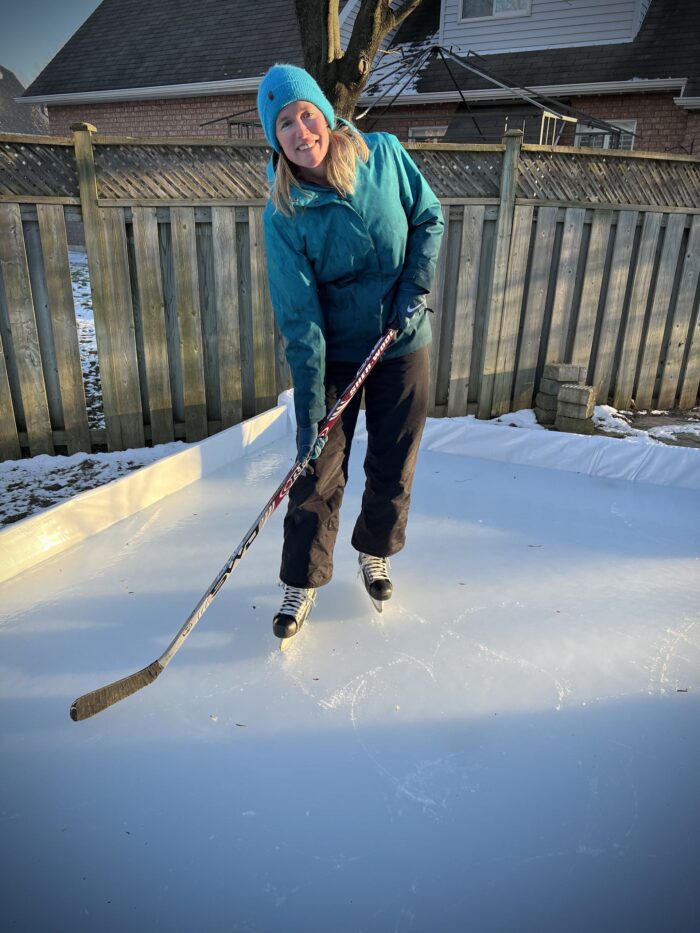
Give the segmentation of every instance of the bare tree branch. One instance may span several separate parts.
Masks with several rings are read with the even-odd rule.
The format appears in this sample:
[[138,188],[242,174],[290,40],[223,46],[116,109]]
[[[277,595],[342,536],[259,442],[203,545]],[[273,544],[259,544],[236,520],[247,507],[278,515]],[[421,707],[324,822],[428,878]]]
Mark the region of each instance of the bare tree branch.
[[340,116],[351,118],[358,99],[368,79],[373,61],[387,34],[396,28],[418,7],[422,0],[406,0],[393,12],[389,0],[361,0],[347,49],[342,51],[338,15],[339,0],[295,0],[295,10],[300,32],[305,67],[317,80]]

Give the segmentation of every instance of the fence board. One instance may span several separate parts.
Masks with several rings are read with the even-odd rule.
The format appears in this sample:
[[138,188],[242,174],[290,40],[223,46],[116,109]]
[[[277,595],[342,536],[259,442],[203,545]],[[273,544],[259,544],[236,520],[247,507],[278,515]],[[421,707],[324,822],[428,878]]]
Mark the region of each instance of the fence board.
[[524,291],[534,208],[530,206],[515,208],[503,310],[503,319],[499,338],[491,413],[496,416],[510,411],[512,392],[515,376],[516,352]]
[[679,403],[680,408],[690,409],[696,405],[700,388],[700,314],[697,313],[694,326],[689,335],[687,361],[681,384]]
[[222,426],[227,427],[242,420],[242,395],[237,256],[236,241],[236,224],[235,209],[228,207],[212,208],[212,232],[214,255],[214,283],[216,299],[219,365],[219,386]]
[[2,274],[12,339],[12,351],[15,357],[31,454],[54,454],[49,412],[42,368],[41,354],[38,336],[19,205],[6,203],[0,205],[0,270]]
[[606,403],[613,373],[613,365],[629,274],[638,215],[635,211],[621,211],[618,217],[610,276],[601,325],[601,329],[596,354],[593,381],[597,391],[596,396],[599,402]]
[[195,224],[198,270],[199,301],[202,331],[206,405],[208,422],[221,420],[221,414],[219,392],[219,366],[217,340],[217,315],[214,278],[212,228],[210,216],[205,223],[198,223],[195,213]]
[[100,352],[100,373],[116,388],[116,409],[114,413],[118,421],[121,438],[120,449],[144,446],[145,442],[134,323],[125,223],[122,209],[97,209],[98,223],[102,224],[101,248],[105,251],[101,257],[105,320],[108,348],[106,353]]
[[549,283],[553,249],[555,240],[558,209],[554,207],[539,207],[537,216],[533,254],[528,285],[521,340],[516,373],[513,405],[514,411],[530,407],[535,391],[537,368]]
[[564,225],[556,282],[547,348],[545,356],[545,362],[560,362],[566,359],[567,339],[572,311],[578,264],[581,248],[585,216],[585,209],[566,209]]
[[618,367],[613,400],[614,406],[619,409],[628,409],[633,395],[635,378],[654,267],[658,241],[661,228],[662,214],[656,212],[645,215],[635,270],[620,360]]
[[[682,399],[682,366],[687,345],[691,336],[690,327],[700,276],[700,214],[693,217],[686,248],[684,262],[675,306],[668,349],[664,365],[657,405],[661,409],[674,407],[678,390]],[[691,356],[688,356],[688,362],[692,371]]]
[[97,188],[91,136],[94,129],[90,124],[75,124],[74,135],[74,147],[78,177],[93,306],[94,321],[98,358],[100,362],[100,380],[108,449],[113,450],[124,449],[119,412],[118,388],[114,380],[115,375],[114,368],[109,363],[112,345],[105,281],[110,261],[110,254],[105,242],[106,234],[104,220],[97,206]]
[[428,411],[430,415],[434,415],[435,411],[438,381],[439,359],[442,325],[442,313],[445,301],[446,283],[448,271],[448,262],[449,240],[451,235],[450,222],[450,207],[442,204],[442,214],[444,222],[444,231],[436,266],[436,272],[432,290],[427,297],[427,305],[436,312],[430,315],[430,320],[432,331],[432,338],[430,346],[430,371],[429,380]]
[[171,215],[174,283],[183,384],[184,414],[187,442],[200,440],[207,436],[207,421],[201,314],[199,303],[199,293],[194,213],[193,208],[172,208]]
[[447,416],[464,415],[467,410],[471,373],[477,294],[485,212],[484,206],[464,206],[463,213],[456,301],[455,306],[455,323],[450,362],[450,372],[447,405]]
[[21,458],[21,451],[11,393],[3,348],[2,338],[0,334],[0,460],[12,460]]
[[595,332],[595,328],[603,286],[603,279],[610,236],[613,212],[606,209],[594,211],[584,273],[583,287],[579,304],[579,312],[575,330],[571,362],[589,368]]
[[478,416],[484,418],[491,416],[493,408],[492,404],[497,361],[498,348],[503,320],[505,294],[510,246],[515,208],[515,197],[518,178],[518,162],[523,133],[513,129],[506,133],[506,147],[502,162],[501,185],[501,196],[496,231],[496,241],[490,299],[488,307],[485,335],[485,341],[479,389]]
[[262,412],[276,403],[275,342],[274,332],[275,322],[269,293],[264,255],[263,212],[261,208],[249,208],[250,254],[252,289],[252,299],[254,364],[256,412]]
[[686,219],[684,215],[675,214],[668,217],[652,304],[646,336],[635,399],[638,408],[647,408],[651,406],[657,377],[660,356],[678,262],[681,245]]
[[38,205],[37,209],[49,309],[52,328],[54,349],[67,449],[69,454],[90,449],[90,439],[77,331],[63,207],[59,205]]
[[156,212],[155,208],[133,208],[132,214],[137,290],[143,336],[144,365],[147,390],[152,444],[159,444],[174,441],[174,427],[165,323],[164,297],[160,263],[160,250]]

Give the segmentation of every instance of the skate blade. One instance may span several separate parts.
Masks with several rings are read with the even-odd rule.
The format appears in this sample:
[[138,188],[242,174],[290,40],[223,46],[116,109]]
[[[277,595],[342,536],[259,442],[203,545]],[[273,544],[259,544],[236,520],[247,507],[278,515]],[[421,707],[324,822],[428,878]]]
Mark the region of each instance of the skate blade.
[[279,650],[282,653],[286,652],[289,648],[294,636],[284,639],[280,639]]
[[383,608],[384,602],[377,600],[370,596],[370,600],[372,603],[376,611],[381,614],[383,612]]

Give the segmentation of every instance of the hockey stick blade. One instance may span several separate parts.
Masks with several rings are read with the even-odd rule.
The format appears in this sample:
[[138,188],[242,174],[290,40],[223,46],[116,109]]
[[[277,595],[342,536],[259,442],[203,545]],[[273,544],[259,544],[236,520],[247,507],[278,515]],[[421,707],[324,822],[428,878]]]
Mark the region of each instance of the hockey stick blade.
[[73,721],[81,721],[91,717],[154,682],[164,669],[158,660],[140,671],[104,687],[95,690],[76,699],[70,707],[70,716]]

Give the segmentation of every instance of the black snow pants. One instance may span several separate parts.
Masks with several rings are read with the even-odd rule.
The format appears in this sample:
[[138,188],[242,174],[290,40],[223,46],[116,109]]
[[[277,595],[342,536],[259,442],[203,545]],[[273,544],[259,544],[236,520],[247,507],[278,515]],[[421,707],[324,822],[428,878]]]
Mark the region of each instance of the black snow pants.
[[[354,527],[351,544],[356,550],[379,557],[389,557],[403,548],[412,485],[420,442],[427,414],[429,374],[429,350],[425,347],[413,353],[379,362],[370,374],[364,386],[368,447],[364,464],[366,483],[359,516]],[[332,579],[333,551],[339,525],[339,512],[348,475],[348,462],[361,399],[357,392],[331,432],[320,456],[290,489],[288,508],[284,523],[284,540],[280,577],[283,583],[298,587],[320,587]],[[328,411],[355,376],[360,363],[326,361],[326,405]]]

